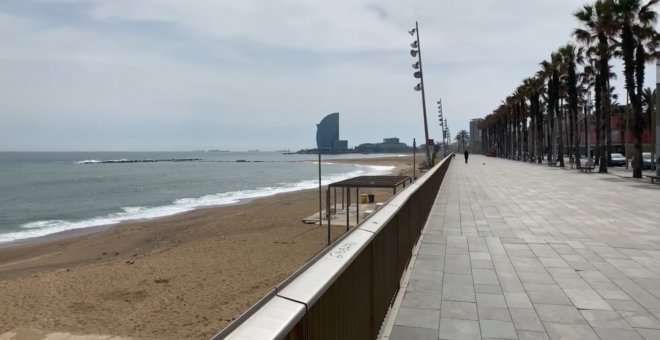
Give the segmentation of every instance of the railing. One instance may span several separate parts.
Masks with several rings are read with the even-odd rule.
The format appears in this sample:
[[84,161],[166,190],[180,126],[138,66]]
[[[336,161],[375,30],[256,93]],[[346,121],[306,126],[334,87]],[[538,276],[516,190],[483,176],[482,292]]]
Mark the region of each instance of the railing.
[[277,287],[240,317],[216,335],[213,339],[376,339],[388,310],[400,287],[400,280],[411,257],[413,248],[420,235],[453,155],[449,156],[395,196],[351,231],[344,235]]

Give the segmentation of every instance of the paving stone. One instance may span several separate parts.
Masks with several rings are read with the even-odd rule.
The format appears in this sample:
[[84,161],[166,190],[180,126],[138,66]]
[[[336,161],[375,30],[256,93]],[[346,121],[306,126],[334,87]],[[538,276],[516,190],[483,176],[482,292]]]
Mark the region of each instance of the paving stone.
[[545,332],[539,332],[523,331],[519,330],[517,331],[519,340],[550,340],[548,336]]
[[555,278],[555,280],[560,287],[565,290],[566,289],[574,289],[591,290],[592,288],[586,281],[580,278],[565,278],[557,277],[559,278]]
[[512,322],[492,320],[480,320],[481,334],[484,337],[496,338],[501,339],[518,339],[513,323]]
[[394,325],[389,337],[390,340],[434,340],[438,339],[438,329],[432,329]]
[[492,320],[507,321],[511,321],[511,317],[508,308],[486,307],[478,305],[477,306],[478,315],[480,320]]
[[566,305],[571,306],[574,304],[571,301],[561,288],[557,285],[535,284],[525,284],[525,288],[530,299],[534,304],[538,303],[543,304],[551,304]]
[[660,340],[660,330],[654,329],[653,329],[636,328],[635,330],[646,340]]
[[634,311],[639,312],[646,311],[643,307],[636,302],[631,300],[607,300],[608,303],[614,310],[619,311]]
[[[422,255],[432,255],[442,257],[445,253],[445,248],[446,247],[435,244],[422,243],[419,249],[419,254]],[[438,258],[439,261],[442,258]]]
[[437,294],[421,292],[413,291],[407,291],[404,296],[401,305],[407,307],[419,308],[430,309],[440,309],[441,303],[441,296],[438,292]]
[[504,294],[506,301],[507,305],[511,308],[534,308],[527,294],[523,292],[505,292]]
[[553,340],[557,339],[566,340],[599,340],[598,336],[590,326],[586,325],[572,324],[554,323],[544,322],[544,325],[549,336]]
[[440,310],[435,310],[418,308],[400,307],[397,314],[394,324],[395,325],[414,327],[436,329],[438,328],[438,321],[440,318]]
[[442,280],[436,279],[438,280],[428,280],[414,279],[410,279],[408,283],[407,289],[411,291],[425,292],[430,293],[438,293],[442,292],[443,288]]
[[518,271],[518,275],[520,279],[523,283],[534,283],[549,284],[553,284],[556,282],[548,273],[539,271],[538,272],[534,272]]
[[505,308],[507,307],[504,297],[504,295],[496,294],[476,294],[476,298],[477,302],[480,306],[488,307]]
[[513,320],[516,329],[529,331],[546,332],[540,319],[534,310],[529,309],[513,308],[509,308],[509,311]]
[[592,289],[564,289],[565,293],[577,308],[584,309],[609,310],[613,310],[611,306],[604,300]]
[[474,269],[494,269],[494,266],[491,260],[471,260],[471,267]]
[[451,273],[447,273],[444,275],[444,279],[443,284],[446,286],[468,286],[472,287],[473,285],[472,276],[470,275]]
[[502,289],[500,285],[498,284],[494,285],[482,284],[475,284],[474,289],[475,289],[475,293],[490,294],[502,294]]
[[473,286],[459,286],[445,285],[442,292],[442,299],[445,300],[457,301],[470,302],[476,302],[475,294]]
[[422,269],[442,271],[444,267],[444,257],[442,256],[422,255],[418,255],[414,265],[414,269]]
[[635,328],[645,328],[660,329],[660,321],[651,314],[645,311],[620,311],[618,312],[628,324]]
[[590,310],[581,310],[580,312],[589,324],[594,328],[601,328],[624,329],[632,329],[630,325],[616,312],[612,311]]
[[460,319],[471,320],[478,320],[477,309],[475,303],[454,301],[442,301],[441,315],[442,318]]
[[480,284],[499,285],[499,281],[495,272],[495,270],[483,269],[472,269],[472,273],[473,279],[474,284]]
[[577,279],[581,277],[580,276],[574,269],[570,268],[547,268],[548,273],[555,278],[561,278],[559,277],[568,278],[573,278]]
[[568,324],[587,324],[580,312],[573,306],[554,305],[542,304],[534,304],[537,313],[540,319],[544,322],[550,322]]
[[623,340],[621,339],[630,340],[643,340],[642,336],[636,331],[632,329],[623,329],[601,328],[594,328],[599,337],[603,340]]
[[590,282],[591,285],[596,291],[600,296],[607,300],[632,300],[632,298],[614,284],[609,282]]
[[454,255],[448,253],[445,257],[444,270],[446,273],[467,274],[471,274],[471,271],[469,255]]
[[471,320],[462,320],[458,319],[442,318],[440,322],[439,339],[463,339],[467,340],[474,339],[478,340],[481,339],[479,322]]
[[412,271],[410,278],[412,279],[425,280],[429,280],[442,281],[443,277],[443,271],[432,270],[426,269],[417,268]]

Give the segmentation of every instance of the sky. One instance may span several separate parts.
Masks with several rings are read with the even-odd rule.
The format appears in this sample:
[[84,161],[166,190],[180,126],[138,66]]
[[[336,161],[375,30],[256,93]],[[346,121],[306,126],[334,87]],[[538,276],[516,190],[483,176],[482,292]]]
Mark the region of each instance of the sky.
[[[170,151],[208,149],[245,150],[301,149],[315,147],[316,124],[328,113],[340,112],[340,137],[349,141],[349,147],[394,136],[411,146],[414,137],[419,145],[424,138],[421,92],[412,90],[418,82],[413,76],[409,31],[418,20],[425,87],[429,138],[441,139],[436,101],[441,97],[443,112],[452,135],[462,129],[469,130],[469,120],[490,114],[524,79],[539,70],[539,63],[560,46],[571,41],[571,32],[578,24],[572,15],[584,2],[572,0],[412,0],[278,0],[4,0],[0,4],[0,151]],[[655,86],[654,66],[648,64],[646,86]]]

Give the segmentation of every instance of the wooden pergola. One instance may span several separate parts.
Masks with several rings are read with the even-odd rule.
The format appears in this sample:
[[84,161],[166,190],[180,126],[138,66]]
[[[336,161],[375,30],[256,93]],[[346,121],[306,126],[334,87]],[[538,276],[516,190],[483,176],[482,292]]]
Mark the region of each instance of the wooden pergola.
[[326,206],[329,211],[330,205],[330,189],[334,189],[334,209],[336,212],[337,204],[337,188],[342,188],[342,193],[341,208],[344,209],[344,204],[346,203],[347,214],[346,223],[347,232],[349,228],[348,208],[350,204],[351,188],[355,188],[356,196],[356,226],[359,221],[359,194],[360,188],[389,188],[393,190],[393,195],[395,195],[398,187],[405,188],[406,184],[412,183],[412,178],[409,176],[359,176],[356,177],[329,184],[326,193],[326,197],[327,201]]

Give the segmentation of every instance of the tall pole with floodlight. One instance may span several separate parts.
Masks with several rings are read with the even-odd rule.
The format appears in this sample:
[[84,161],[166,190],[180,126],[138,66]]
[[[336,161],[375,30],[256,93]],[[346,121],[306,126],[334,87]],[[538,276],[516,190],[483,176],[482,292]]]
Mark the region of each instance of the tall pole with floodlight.
[[445,140],[446,135],[444,129],[444,122],[441,99],[439,99],[437,103],[438,105],[438,112],[439,124],[441,128],[442,134],[442,145],[443,151],[442,150],[443,159],[446,155],[446,151]]
[[416,35],[416,39],[411,45],[412,49],[410,53],[412,57],[417,57],[417,62],[413,64],[413,68],[420,70],[413,73],[414,77],[420,79],[420,83],[415,86],[414,89],[416,91],[421,91],[422,97],[423,118],[424,122],[425,142],[425,146],[427,166],[431,168],[432,162],[429,146],[429,141],[427,119],[425,100],[425,94],[422,63],[420,42],[419,33],[418,23],[416,22],[415,28],[408,32],[412,36]]

